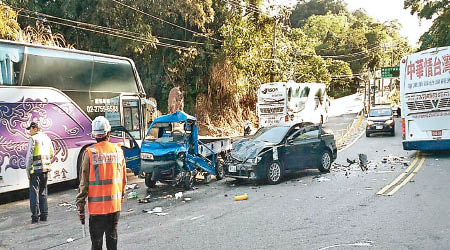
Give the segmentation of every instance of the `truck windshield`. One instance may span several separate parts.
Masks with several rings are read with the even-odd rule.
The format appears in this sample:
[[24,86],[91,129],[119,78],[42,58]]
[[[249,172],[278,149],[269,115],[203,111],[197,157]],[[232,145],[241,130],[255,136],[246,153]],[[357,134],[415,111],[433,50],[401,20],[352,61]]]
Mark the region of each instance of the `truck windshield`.
[[186,132],[184,126],[184,122],[178,122],[174,123],[156,123],[154,124],[145,138],[146,141],[161,142],[163,143],[168,142],[183,142],[185,138],[186,134]]

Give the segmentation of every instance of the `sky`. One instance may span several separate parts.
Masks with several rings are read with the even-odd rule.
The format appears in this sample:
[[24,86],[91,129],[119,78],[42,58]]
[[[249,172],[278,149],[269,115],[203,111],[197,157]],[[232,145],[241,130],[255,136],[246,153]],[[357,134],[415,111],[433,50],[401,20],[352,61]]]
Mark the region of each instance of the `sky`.
[[[351,11],[362,8],[365,9],[368,15],[376,19],[381,22],[397,19],[402,26],[400,34],[408,39],[410,45],[414,47],[419,47],[417,43],[421,35],[432,25],[432,20],[421,19],[420,21],[416,15],[412,16],[408,10],[403,9],[404,0],[344,0],[348,5],[348,9]],[[296,4],[296,0],[278,0],[279,4],[287,5],[291,6]]]

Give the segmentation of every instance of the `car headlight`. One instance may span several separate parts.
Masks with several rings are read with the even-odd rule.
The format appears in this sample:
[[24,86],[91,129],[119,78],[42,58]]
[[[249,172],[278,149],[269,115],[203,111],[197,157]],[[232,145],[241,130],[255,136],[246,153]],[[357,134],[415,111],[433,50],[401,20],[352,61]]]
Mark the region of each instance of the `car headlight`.
[[369,125],[369,126],[374,124],[374,122],[369,120],[367,121],[367,125]]
[[261,157],[257,157],[253,158],[250,158],[246,161],[249,163],[253,164],[257,164],[261,159]]
[[182,160],[184,160],[186,156],[185,152],[181,152],[179,153],[178,153],[177,157]]
[[141,159],[146,160],[154,160],[154,155],[150,153],[141,153]]
[[388,125],[392,125],[394,122],[394,120],[390,119],[392,120],[387,120],[385,123]]

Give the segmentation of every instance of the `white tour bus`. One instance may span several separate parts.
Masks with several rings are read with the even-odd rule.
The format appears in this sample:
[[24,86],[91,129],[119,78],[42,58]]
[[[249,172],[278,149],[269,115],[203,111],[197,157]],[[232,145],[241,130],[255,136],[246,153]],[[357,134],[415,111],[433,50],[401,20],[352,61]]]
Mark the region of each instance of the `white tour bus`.
[[[56,153],[52,160],[52,170],[49,176],[49,184],[77,179],[83,150],[95,142],[90,135],[92,119],[99,115],[110,117],[111,125],[118,129],[123,126],[130,132],[126,135],[118,130],[114,132],[112,140],[119,143],[132,136],[139,141],[144,135],[143,113],[145,94],[133,61],[127,58],[78,50],[51,47],[31,44],[0,40],[0,194],[29,187],[26,171],[25,160],[29,137],[28,132],[25,128],[32,122],[37,122],[44,133],[48,135],[52,141]],[[137,157],[140,149],[134,145],[124,149],[127,165],[136,175],[139,171],[140,161]]]
[[450,150],[450,47],[440,47],[431,49],[406,56],[402,58],[400,66],[400,85],[402,109],[401,115],[402,119],[403,148],[406,150]]
[[279,123],[293,121],[299,121],[318,123],[326,123],[328,119],[329,100],[326,92],[326,88],[325,84],[315,83],[298,83],[291,81],[286,82],[278,82],[263,84],[261,84],[258,90],[257,111],[259,119],[259,127],[265,127]]

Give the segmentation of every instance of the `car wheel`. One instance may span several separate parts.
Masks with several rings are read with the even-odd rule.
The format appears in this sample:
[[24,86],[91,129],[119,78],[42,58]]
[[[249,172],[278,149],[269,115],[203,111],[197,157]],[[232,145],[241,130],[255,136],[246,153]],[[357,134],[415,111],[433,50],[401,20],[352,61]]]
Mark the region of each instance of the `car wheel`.
[[329,151],[327,150],[323,152],[321,157],[320,159],[320,163],[319,168],[318,168],[320,172],[329,172],[331,167],[331,155]]
[[156,181],[154,180],[152,180],[152,176],[151,174],[147,174],[145,177],[145,185],[149,188],[154,188],[156,185]]
[[366,131],[366,137],[370,137],[370,133]]
[[276,184],[280,182],[282,178],[282,170],[281,165],[279,161],[274,161],[268,166],[267,171],[267,179],[269,184]]
[[218,180],[222,180],[224,177],[225,173],[222,160],[221,159],[217,159],[215,164],[216,178]]
[[391,131],[391,136],[395,136],[395,129]]

